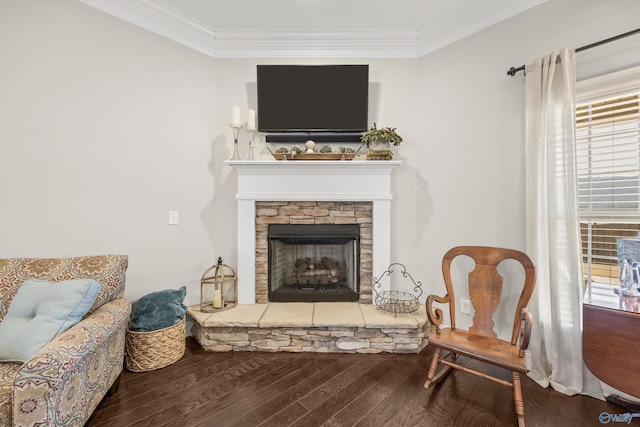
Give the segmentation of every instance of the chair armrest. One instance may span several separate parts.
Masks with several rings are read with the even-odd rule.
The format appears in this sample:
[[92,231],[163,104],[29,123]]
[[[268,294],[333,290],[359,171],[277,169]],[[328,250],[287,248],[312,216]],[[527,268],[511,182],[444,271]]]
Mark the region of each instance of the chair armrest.
[[39,351],[19,369],[14,381],[12,411],[14,425],[26,426],[43,425],[84,425],[94,410],[122,371],[123,367],[125,335],[131,308],[130,303],[123,299],[118,299],[101,306],[81,321],[57,337]]
[[525,309],[527,308],[522,308],[521,313],[521,319],[524,323],[523,327],[520,334],[520,342],[519,357],[524,357],[525,351],[528,347],[529,344],[532,325],[532,317],[530,313]]
[[432,294],[427,297],[426,304],[426,312],[429,320],[431,324],[435,326],[437,335],[440,333],[440,325],[442,324],[443,320],[442,310],[433,306],[433,302],[444,303],[450,303],[450,298],[449,294],[444,297],[437,296]]

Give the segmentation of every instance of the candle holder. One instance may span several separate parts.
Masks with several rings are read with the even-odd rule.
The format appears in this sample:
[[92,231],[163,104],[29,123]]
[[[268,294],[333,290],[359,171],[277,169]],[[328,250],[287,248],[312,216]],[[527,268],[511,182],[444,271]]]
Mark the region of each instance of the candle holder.
[[231,129],[232,127],[234,138],[234,147],[232,156],[230,160],[240,160],[238,148],[238,138],[239,132],[241,125],[237,124],[230,124]]
[[253,145],[253,141],[254,137],[255,129],[249,128],[247,125],[246,129],[249,135],[249,149],[247,157],[247,160],[254,160]]
[[234,270],[227,265],[223,264],[222,258],[218,256],[217,263],[205,271],[202,277],[201,282],[200,312],[214,312],[221,311],[235,307],[237,303],[237,276]]

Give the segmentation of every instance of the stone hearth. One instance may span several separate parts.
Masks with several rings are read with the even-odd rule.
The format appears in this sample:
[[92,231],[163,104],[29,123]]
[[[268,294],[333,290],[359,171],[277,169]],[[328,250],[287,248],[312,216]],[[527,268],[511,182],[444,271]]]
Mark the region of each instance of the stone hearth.
[[417,353],[427,345],[427,336],[432,330],[423,305],[417,314],[393,314],[379,310],[372,304],[341,302],[322,303],[279,303],[243,305],[216,314],[199,312],[199,306],[189,307],[188,312],[193,319],[192,333],[203,347],[209,351],[327,352],[346,353]]

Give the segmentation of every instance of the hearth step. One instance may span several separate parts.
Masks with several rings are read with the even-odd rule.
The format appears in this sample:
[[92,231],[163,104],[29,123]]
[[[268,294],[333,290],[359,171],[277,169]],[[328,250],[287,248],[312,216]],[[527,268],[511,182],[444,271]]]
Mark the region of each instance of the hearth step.
[[188,307],[188,313],[193,322],[191,331],[203,348],[210,351],[324,352],[355,353],[417,353],[427,345],[427,336],[433,329],[422,306],[417,314],[395,314],[376,309],[374,305],[355,302],[319,302],[313,303],[294,302],[244,305],[239,305],[232,309],[217,313],[202,313],[197,306]]

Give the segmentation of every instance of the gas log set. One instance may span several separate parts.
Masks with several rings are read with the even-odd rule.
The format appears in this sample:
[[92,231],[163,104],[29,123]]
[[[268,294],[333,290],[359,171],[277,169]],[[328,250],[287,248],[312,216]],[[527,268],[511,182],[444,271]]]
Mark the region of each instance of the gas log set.
[[340,261],[326,257],[322,257],[320,262],[315,261],[308,257],[297,259],[295,263],[296,285],[300,288],[311,287],[316,289],[318,288],[337,285],[341,279],[344,279],[344,274],[340,266]]

